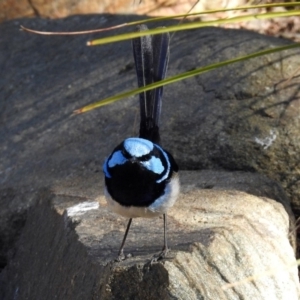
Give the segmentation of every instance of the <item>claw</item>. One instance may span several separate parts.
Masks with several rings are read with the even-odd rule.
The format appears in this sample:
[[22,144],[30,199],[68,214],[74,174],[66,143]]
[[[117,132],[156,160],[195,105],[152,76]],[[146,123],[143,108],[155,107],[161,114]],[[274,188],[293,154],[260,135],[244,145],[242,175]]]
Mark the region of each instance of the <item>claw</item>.
[[119,252],[118,256],[115,260],[116,262],[120,262],[126,259],[125,255],[124,254],[123,250],[122,248]]
[[128,253],[130,254],[125,255],[123,251],[123,250],[119,252],[118,256],[115,260],[115,262],[120,262],[132,257],[132,254]]
[[164,259],[170,250],[169,248],[165,247],[164,247],[160,253],[154,255],[151,260],[150,264],[156,263],[158,261]]
[[120,262],[125,260],[126,259],[125,255],[119,255],[115,260],[115,262]]

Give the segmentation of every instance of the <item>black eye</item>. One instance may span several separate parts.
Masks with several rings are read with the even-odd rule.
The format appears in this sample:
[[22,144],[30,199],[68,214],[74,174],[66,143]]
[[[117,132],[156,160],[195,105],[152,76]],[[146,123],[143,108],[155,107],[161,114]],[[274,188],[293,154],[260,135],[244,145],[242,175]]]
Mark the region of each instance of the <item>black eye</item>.
[[152,155],[148,154],[146,155],[145,155],[138,159],[141,161],[147,161],[151,159]]
[[125,158],[130,159],[131,157],[129,153],[123,148],[122,147],[121,152],[122,154]]

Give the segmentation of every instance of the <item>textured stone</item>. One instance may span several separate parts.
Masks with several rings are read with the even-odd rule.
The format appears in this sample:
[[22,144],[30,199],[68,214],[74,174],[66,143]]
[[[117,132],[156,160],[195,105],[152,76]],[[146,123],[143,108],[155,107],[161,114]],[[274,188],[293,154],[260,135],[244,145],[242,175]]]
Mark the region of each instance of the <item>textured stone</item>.
[[33,203],[33,196],[29,193],[23,193],[19,190],[16,190],[12,188],[5,188],[0,190],[0,243],[0,270],[6,265],[7,261],[7,255],[9,251],[13,248],[15,240],[19,236],[22,229],[24,225],[26,220],[27,210]]
[[[36,29],[53,31],[90,29],[132,21],[134,16],[118,17],[99,15],[95,16],[80,16],[54,21],[38,19],[25,19],[1,24],[0,49],[0,91],[1,95],[0,110],[0,170],[0,202],[1,220],[0,225],[1,265],[5,264],[7,252],[12,246],[25,220],[27,208],[35,202],[33,195],[38,188],[47,187],[54,189],[57,195],[66,193],[66,189],[58,189],[69,185],[68,198],[62,198],[67,203],[77,197],[79,201],[84,201],[86,189],[94,192],[88,196],[91,200],[99,195],[102,163],[110,151],[122,140],[137,133],[137,97],[130,98],[87,114],[71,117],[72,111],[84,105],[136,86],[130,42],[126,42],[91,48],[85,47],[86,37],[49,37],[32,35],[18,31],[20,24]],[[299,77],[287,82],[282,81],[299,68],[298,49],[237,64],[184,81],[165,88],[162,119],[162,140],[165,147],[173,153],[181,169],[226,169],[232,171],[232,176],[239,170],[260,172],[280,183],[291,200],[295,212],[300,206],[298,183],[299,121],[298,107],[299,97]],[[288,41],[267,37],[246,31],[228,30],[215,27],[178,33],[172,38],[169,76],[206,64],[231,58],[272,46],[286,45]],[[278,200],[290,215],[290,230],[293,220],[288,201],[280,201],[274,195],[261,192],[261,182],[257,179],[250,192],[245,183],[243,192]],[[275,187],[280,190],[280,186],[273,180],[263,187],[268,192]],[[239,183],[234,179],[234,190],[239,190]],[[121,223],[112,217],[119,231]],[[90,181],[95,175],[99,175],[98,180]],[[209,180],[205,188],[212,186]],[[110,34],[106,31],[101,36]]]
[[[55,187],[55,195],[43,190],[38,196],[39,204],[29,212],[27,221],[13,258],[1,275],[1,281],[6,283],[2,291],[1,299],[144,299],[267,299],[296,300],[300,294],[297,269],[294,253],[288,239],[290,234],[289,217],[281,203],[288,203],[283,191],[273,182],[263,176],[256,174],[238,172],[234,173],[209,171],[195,172],[181,172],[182,190],[180,198],[168,215],[168,241],[172,250],[166,259],[159,263],[151,265],[149,263],[151,256],[160,250],[163,242],[162,218],[146,219],[134,219],[125,247],[125,254],[131,253],[132,257],[120,263],[114,262],[125,228],[126,220],[108,211],[102,192],[98,194],[97,201],[92,195],[99,191],[98,174],[84,182]],[[261,195],[257,197],[241,191],[245,189]],[[81,197],[71,195],[77,190],[81,190]],[[266,194],[278,199],[278,202],[265,197]],[[235,284],[232,288],[227,285]]]
[[34,11],[28,0],[17,0],[19,1],[11,0],[4,0],[0,1],[0,22],[6,21],[12,19],[22,17],[27,17],[32,16],[34,15]]

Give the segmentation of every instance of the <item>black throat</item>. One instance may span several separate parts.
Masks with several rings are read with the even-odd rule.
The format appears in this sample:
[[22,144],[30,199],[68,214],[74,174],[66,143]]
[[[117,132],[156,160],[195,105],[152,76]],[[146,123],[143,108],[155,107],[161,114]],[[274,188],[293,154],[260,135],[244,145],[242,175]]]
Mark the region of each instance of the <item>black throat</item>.
[[146,207],[150,205],[157,199],[164,194],[165,187],[166,185],[166,181],[159,183],[156,182],[156,175],[152,172],[142,167],[137,163],[129,161],[124,164],[114,167],[111,174],[113,179],[109,178],[105,178],[107,188],[109,193],[115,201],[119,203],[124,206],[129,206]]

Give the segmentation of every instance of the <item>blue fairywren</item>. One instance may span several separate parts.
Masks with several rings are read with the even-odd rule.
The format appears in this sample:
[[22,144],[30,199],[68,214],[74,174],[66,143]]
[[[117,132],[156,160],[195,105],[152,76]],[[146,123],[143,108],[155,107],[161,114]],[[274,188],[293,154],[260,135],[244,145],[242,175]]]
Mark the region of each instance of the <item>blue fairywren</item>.
[[[128,138],[116,147],[104,163],[103,168],[105,179],[105,193],[108,205],[115,212],[130,219],[118,254],[118,261],[125,259],[123,251],[126,238],[133,218],[140,217],[146,218],[164,215],[164,245],[162,251],[152,261],[164,258],[168,251],[166,233],[167,228],[166,212],[175,202],[179,193],[179,186],[178,167],[171,154],[160,146],[159,125],[163,88],[162,86],[153,90],[139,93],[140,109],[140,130],[139,137]],[[165,78],[169,55],[169,33],[153,36],[149,35],[132,40],[134,58],[138,82],[138,86],[142,87]],[[140,25],[138,30],[142,31],[147,30],[146,25]]]

